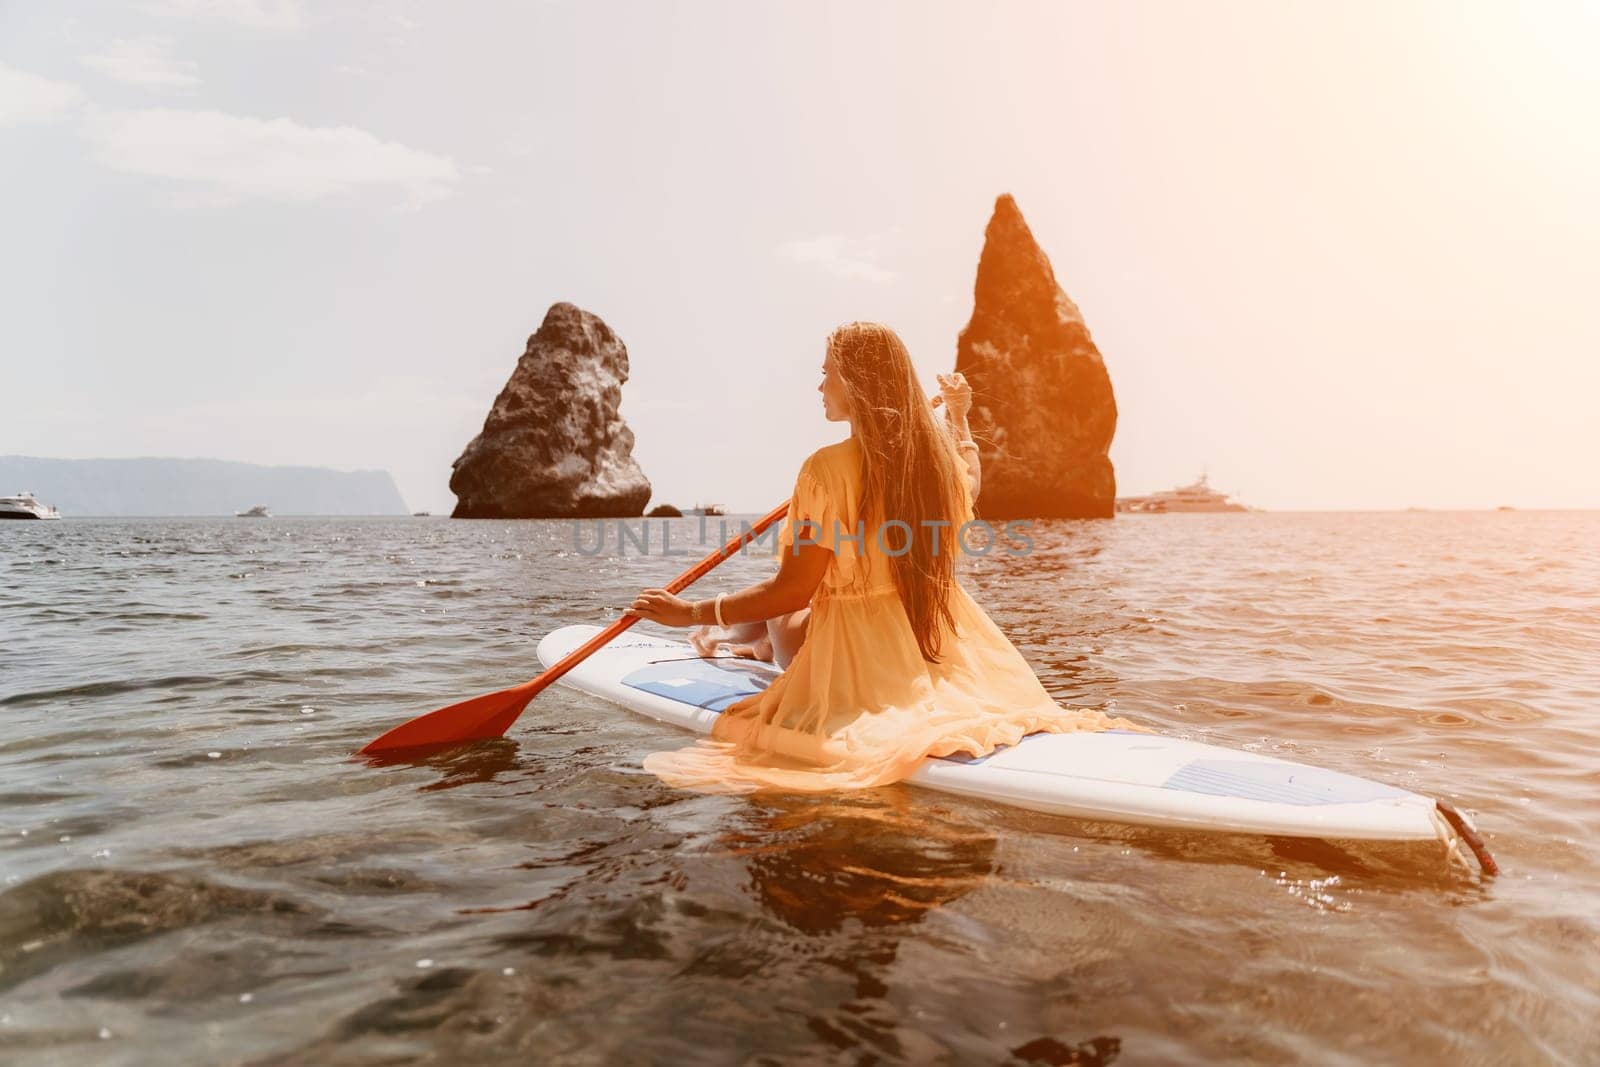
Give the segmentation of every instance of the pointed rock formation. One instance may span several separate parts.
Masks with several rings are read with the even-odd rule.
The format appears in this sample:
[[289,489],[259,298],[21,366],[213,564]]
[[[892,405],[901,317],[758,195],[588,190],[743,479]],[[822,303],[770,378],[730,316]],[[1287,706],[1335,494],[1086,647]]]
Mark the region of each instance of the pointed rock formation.
[[970,423],[980,450],[983,483],[976,514],[985,519],[1111,517],[1114,513],[1115,475],[1107,453],[1116,427],[1117,410],[1107,370],[1079,311],[1057,283],[1049,261],[1035,241],[1012,196],[998,197],[977,270],[974,313],[959,337],[956,367],[972,386],[974,397]]
[[631,454],[635,437],[620,415],[621,387],[630,373],[625,345],[600,318],[563,301],[551,306],[486,418],[483,428],[453,465],[450,489],[458,496],[455,518],[584,518],[641,516],[652,487]]

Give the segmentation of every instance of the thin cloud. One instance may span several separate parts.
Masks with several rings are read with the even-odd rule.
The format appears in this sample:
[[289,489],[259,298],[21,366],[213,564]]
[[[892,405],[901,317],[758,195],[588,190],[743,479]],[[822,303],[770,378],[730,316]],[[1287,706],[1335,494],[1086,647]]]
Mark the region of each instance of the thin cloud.
[[828,234],[815,237],[792,240],[779,247],[780,254],[794,262],[819,267],[845,279],[875,282],[893,281],[897,275],[874,262],[872,249],[868,243],[835,234]]
[[200,19],[228,22],[249,29],[280,32],[298,30],[304,26],[304,18],[300,0],[149,0],[142,6],[145,13],[161,17]]
[[404,191],[414,203],[446,197],[461,175],[453,159],[385,140],[356,127],[310,127],[286,118],[266,120],[206,110],[148,109],[105,114],[90,125],[90,137],[96,142],[101,163],[115,171],[177,180],[219,202],[256,198],[300,203],[364,188],[389,187]]
[[171,42],[157,36],[115,40],[98,54],[84,56],[81,61],[86,65],[113,79],[129,84],[154,87],[189,87],[200,83],[193,62],[170,57]]
[[70,83],[55,81],[0,63],[0,126],[48,122],[66,118],[82,102],[83,94],[78,87]]

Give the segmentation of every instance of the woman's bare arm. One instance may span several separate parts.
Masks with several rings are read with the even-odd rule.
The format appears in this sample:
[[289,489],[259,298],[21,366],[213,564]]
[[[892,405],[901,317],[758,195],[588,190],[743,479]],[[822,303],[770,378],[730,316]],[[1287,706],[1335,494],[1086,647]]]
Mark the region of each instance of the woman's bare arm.
[[955,372],[949,375],[938,375],[941,392],[933,401],[934,406],[944,405],[947,422],[956,441],[958,451],[966,461],[968,486],[971,499],[975,504],[981,491],[981,468],[977,447],[973,441],[967,417],[971,404],[972,389],[960,372]]
[[[786,616],[809,605],[833,558],[833,550],[803,539],[782,553],[779,572],[770,578],[733,593],[722,595],[722,620],[725,626]],[[713,600],[690,601],[662,588],[650,588],[642,591],[625,612],[625,616],[653,621],[669,626],[691,626],[712,619]]]
[[981,467],[979,455],[976,445],[969,439],[963,442],[958,442],[958,450],[967,461],[967,474],[968,486],[971,499],[975,505],[981,491]]
[[831,550],[820,545],[800,544],[797,551],[792,547],[782,553],[779,571],[769,578],[723,597],[722,618],[727,625],[770,619],[796,611],[807,606],[826,573],[834,555]]

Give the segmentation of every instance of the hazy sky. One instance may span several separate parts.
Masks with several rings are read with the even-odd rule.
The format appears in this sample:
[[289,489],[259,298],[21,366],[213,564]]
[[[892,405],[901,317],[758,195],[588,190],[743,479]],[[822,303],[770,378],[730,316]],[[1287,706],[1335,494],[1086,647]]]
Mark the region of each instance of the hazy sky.
[[1600,3],[748,3],[305,3],[265,0],[0,6],[0,452],[69,457],[165,455],[392,470],[411,508],[449,511],[448,474],[550,303],[567,299],[602,316],[629,345],[632,373],[621,406],[657,500],[763,512],[786,498],[803,456],[846,432],[823,420],[817,386],[825,334],[841,320],[882,319],[906,337],[927,385],[951,366],[994,196],[1013,193],[1104,353],[1121,412],[1113,453],[1120,493],[1149,492],[1210,472],[1212,484],[1265,508],[1600,507]]

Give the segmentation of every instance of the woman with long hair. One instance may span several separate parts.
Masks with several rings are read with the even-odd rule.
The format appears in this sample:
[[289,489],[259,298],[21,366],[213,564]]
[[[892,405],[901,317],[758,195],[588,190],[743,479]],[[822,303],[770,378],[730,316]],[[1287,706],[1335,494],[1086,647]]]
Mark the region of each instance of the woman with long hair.
[[[978,489],[978,456],[965,420],[971,392],[960,375],[940,376],[948,419],[936,419],[902,339],[881,323],[852,322],[829,336],[819,386],[828,420],[850,422],[851,437],[813,452],[799,470],[787,517],[777,531],[780,570],[769,579],[719,598],[721,625],[766,622],[775,660],[786,669],[766,689],[727,706],[706,741],[648,757],[644,766],[669,784],[713,792],[745,792],[763,788],[816,791],[881,785],[907,778],[924,758],[964,752],[978,757],[1033,732],[1134,728],[1095,710],[1065,708],[1049,696],[1023,657],[955,578],[955,566]],[[711,622],[717,605],[713,600],[687,601],[661,589],[646,589],[627,613],[672,627]]]

